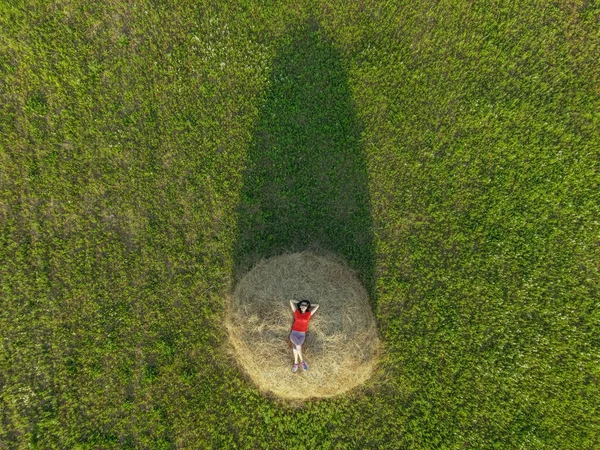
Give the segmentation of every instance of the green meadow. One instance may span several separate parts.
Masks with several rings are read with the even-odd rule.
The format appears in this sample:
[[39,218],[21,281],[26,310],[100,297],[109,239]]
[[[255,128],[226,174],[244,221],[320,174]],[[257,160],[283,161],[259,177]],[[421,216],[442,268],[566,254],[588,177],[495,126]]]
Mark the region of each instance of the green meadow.
[[[0,6],[0,449],[599,449],[600,440],[600,6],[595,1],[282,1],[164,1],[4,0]],[[224,325],[228,296],[238,280],[260,259],[310,247],[340,255],[367,287],[384,350],[375,375],[362,387],[336,398],[290,403],[258,390],[232,357]]]

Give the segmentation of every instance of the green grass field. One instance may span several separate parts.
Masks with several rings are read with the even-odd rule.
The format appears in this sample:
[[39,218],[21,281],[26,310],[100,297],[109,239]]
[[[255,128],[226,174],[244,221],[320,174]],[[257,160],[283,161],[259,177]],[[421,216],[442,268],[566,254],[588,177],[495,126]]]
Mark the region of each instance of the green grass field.
[[[205,2],[18,0],[0,2],[0,449],[199,449],[203,448],[284,449],[600,449],[600,27],[600,6],[595,1],[513,2],[409,2],[375,1]],[[289,405],[257,391],[229,354],[224,323],[227,295],[236,281],[260,258],[311,246],[343,256],[368,289],[385,350],[377,375],[364,387],[338,398]]]

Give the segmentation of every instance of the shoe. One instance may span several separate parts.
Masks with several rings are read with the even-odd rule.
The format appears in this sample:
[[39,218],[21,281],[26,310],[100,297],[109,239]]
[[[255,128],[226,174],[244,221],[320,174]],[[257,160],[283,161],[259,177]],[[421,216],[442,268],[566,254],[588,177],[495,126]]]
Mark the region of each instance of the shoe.
[[295,373],[297,372],[298,368],[298,364],[296,363],[294,364],[293,364],[292,368],[292,372]]
[[304,371],[307,371],[308,369],[308,367],[305,361],[302,361],[301,363]]

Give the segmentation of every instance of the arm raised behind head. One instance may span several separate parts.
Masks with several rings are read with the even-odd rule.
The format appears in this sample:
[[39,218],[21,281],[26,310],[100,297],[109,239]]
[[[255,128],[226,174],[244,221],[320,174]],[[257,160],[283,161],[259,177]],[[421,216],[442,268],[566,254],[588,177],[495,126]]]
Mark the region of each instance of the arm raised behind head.
[[293,312],[294,312],[298,309],[297,308],[298,301],[296,301],[290,300],[290,305],[291,307]]
[[320,305],[316,304],[314,305],[312,305],[311,312],[311,316],[315,314],[318,309]]

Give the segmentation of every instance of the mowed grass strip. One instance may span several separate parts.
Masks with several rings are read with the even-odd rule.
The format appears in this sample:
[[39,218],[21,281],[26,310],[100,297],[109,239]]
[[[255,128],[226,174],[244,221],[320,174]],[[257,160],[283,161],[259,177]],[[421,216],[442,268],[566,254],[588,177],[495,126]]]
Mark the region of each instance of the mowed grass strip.
[[[387,3],[297,2],[267,6],[241,2],[210,5],[184,3],[64,2],[44,3],[25,1],[1,6],[0,61],[0,264],[2,308],[0,312],[0,441],[10,448],[525,448],[593,449],[599,446],[599,294],[600,140],[598,134],[598,8],[592,3]],[[247,179],[254,161],[283,161],[274,153],[259,154],[260,131],[276,125],[290,133],[289,117],[269,118],[267,112],[287,114],[301,103],[264,103],[280,92],[282,68],[322,66],[324,54],[336,59],[321,74],[337,72],[343,99],[330,98],[336,117],[347,117],[360,176],[354,183],[341,173],[344,190],[361,193],[359,216],[348,220],[370,238],[352,263],[374,284],[373,306],[386,350],[379,374],[367,387],[344,397],[298,405],[282,404],[258,393],[227,353],[223,322],[226,296],[234,279],[241,243],[246,252],[252,242],[239,218],[260,229],[251,216],[239,216],[247,192],[260,192],[261,179]],[[274,138],[313,163],[323,160],[319,149],[287,135]],[[299,33],[328,47],[313,57],[290,44]],[[311,136],[340,143],[330,122],[311,123]],[[342,232],[319,242],[354,258]],[[257,233],[256,249],[272,249],[274,235]],[[288,222],[278,245],[304,233]],[[257,172],[267,186],[279,172]]]

